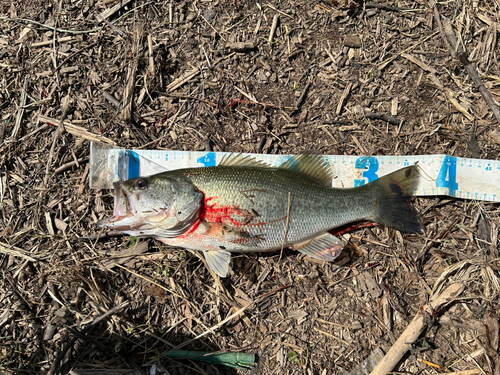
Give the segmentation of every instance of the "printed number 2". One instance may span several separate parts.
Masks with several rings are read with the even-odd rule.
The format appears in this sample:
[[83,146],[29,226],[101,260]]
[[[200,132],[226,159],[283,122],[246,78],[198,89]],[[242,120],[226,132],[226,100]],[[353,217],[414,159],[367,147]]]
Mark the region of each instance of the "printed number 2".
[[446,156],[437,177],[436,182],[436,186],[443,188],[449,188],[449,195],[454,195],[455,191],[458,190],[458,184],[456,181],[456,175],[457,165],[456,157]]
[[[366,157],[362,158],[356,159],[355,166],[356,169],[368,169],[363,172],[363,177],[367,179],[368,183],[373,181],[379,178],[376,172],[377,172],[379,168],[379,164],[377,159],[373,157]],[[366,181],[363,179],[354,179],[354,187],[365,185]]]

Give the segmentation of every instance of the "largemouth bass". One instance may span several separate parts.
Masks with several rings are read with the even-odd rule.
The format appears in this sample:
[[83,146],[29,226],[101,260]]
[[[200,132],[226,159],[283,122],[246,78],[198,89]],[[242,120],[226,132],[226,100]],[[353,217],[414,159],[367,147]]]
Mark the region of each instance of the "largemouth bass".
[[147,177],[136,178],[114,184],[114,213],[112,217],[99,221],[98,226],[140,237],[153,237],[167,244],[203,252],[209,266],[218,276],[225,277],[228,272],[231,252],[255,252],[270,251],[288,247],[320,260],[333,261],[340,253],[343,247],[342,242],[327,231],[355,221],[368,220],[406,232],[423,233],[423,224],[419,214],[412,204],[411,198],[420,175],[416,166],[406,167],[363,186],[346,189],[331,188],[333,172],[321,155],[303,154],[297,155],[278,167],[271,167],[248,156],[233,154],[225,158],[218,167],[181,169],[161,173]]

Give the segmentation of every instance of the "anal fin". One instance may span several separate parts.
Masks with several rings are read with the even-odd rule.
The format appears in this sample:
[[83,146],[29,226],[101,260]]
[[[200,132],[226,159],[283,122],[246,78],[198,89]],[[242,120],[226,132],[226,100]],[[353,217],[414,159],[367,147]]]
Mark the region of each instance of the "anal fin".
[[341,253],[344,246],[343,245],[340,239],[329,233],[326,233],[307,241],[290,246],[291,249],[298,251],[306,255],[318,260],[330,262],[335,260]]
[[205,258],[208,264],[209,268],[215,272],[219,277],[226,277],[228,273],[231,256],[231,252],[220,250],[214,250],[210,251],[204,251]]

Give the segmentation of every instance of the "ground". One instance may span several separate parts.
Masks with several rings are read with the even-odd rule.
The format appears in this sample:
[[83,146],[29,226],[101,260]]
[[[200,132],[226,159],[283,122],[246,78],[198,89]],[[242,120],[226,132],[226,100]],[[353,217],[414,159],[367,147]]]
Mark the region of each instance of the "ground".
[[[424,217],[425,235],[404,234],[382,227],[361,228],[344,236],[350,241],[337,263],[326,264],[293,252],[235,256],[229,278],[217,280],[194,253],[170,248],[155,240],[101,235],[96,221],[112,214],[112,191],[94,191],[88,185],[89,140],[95,138],[127,148],[138,148],[294,154],[304,151],[344,155],[407,155],[440,154],[498,160],[500,148],[498,122],[463,63],[448,47],[436,19],[448,20],[488,92],[498,100],[500,79],[497,38],[500,4],[496,1],[459,0],[435,4],[424,0],[375,3],[345,0],[249,2],[244,0],[160,1],[1,1],[0,6],[0,349],[0,372],[26,374],[66,373],[261,374],[324,374],[367,373],[360,365],[368,356],[387,352],[430,297],[455,281],[464,284],[464,292],[435,316],[426,316],[428,327],[394,369],[399,373],[431,374],[467,370],[499,375],[498,334],[500,275],[498,232],[500,225],[499,204],[442,197],[416,198],[414,203]],[[181,343],[188,350],[254,352],[259,358],[251,372],[185,360],[168,359],[165,352]]]

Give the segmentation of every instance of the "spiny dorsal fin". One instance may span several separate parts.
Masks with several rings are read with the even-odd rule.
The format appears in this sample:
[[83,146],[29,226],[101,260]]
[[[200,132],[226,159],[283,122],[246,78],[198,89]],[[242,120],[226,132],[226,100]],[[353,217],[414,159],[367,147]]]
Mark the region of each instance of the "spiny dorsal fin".
[[255,159],[253,156],[233,153],[224,156],[219,165],[220,166],[246,167],[255,167],[266,168],[270,167],[269,164],[263,162]]
[[332,167],[326,165],[326,161],[323,155],[308,153],[304,153],[295,156],[279,166],[279,168],[288,169],[302,174],[327,187],[331,187],[333,178],[335,177],[334,172]]

